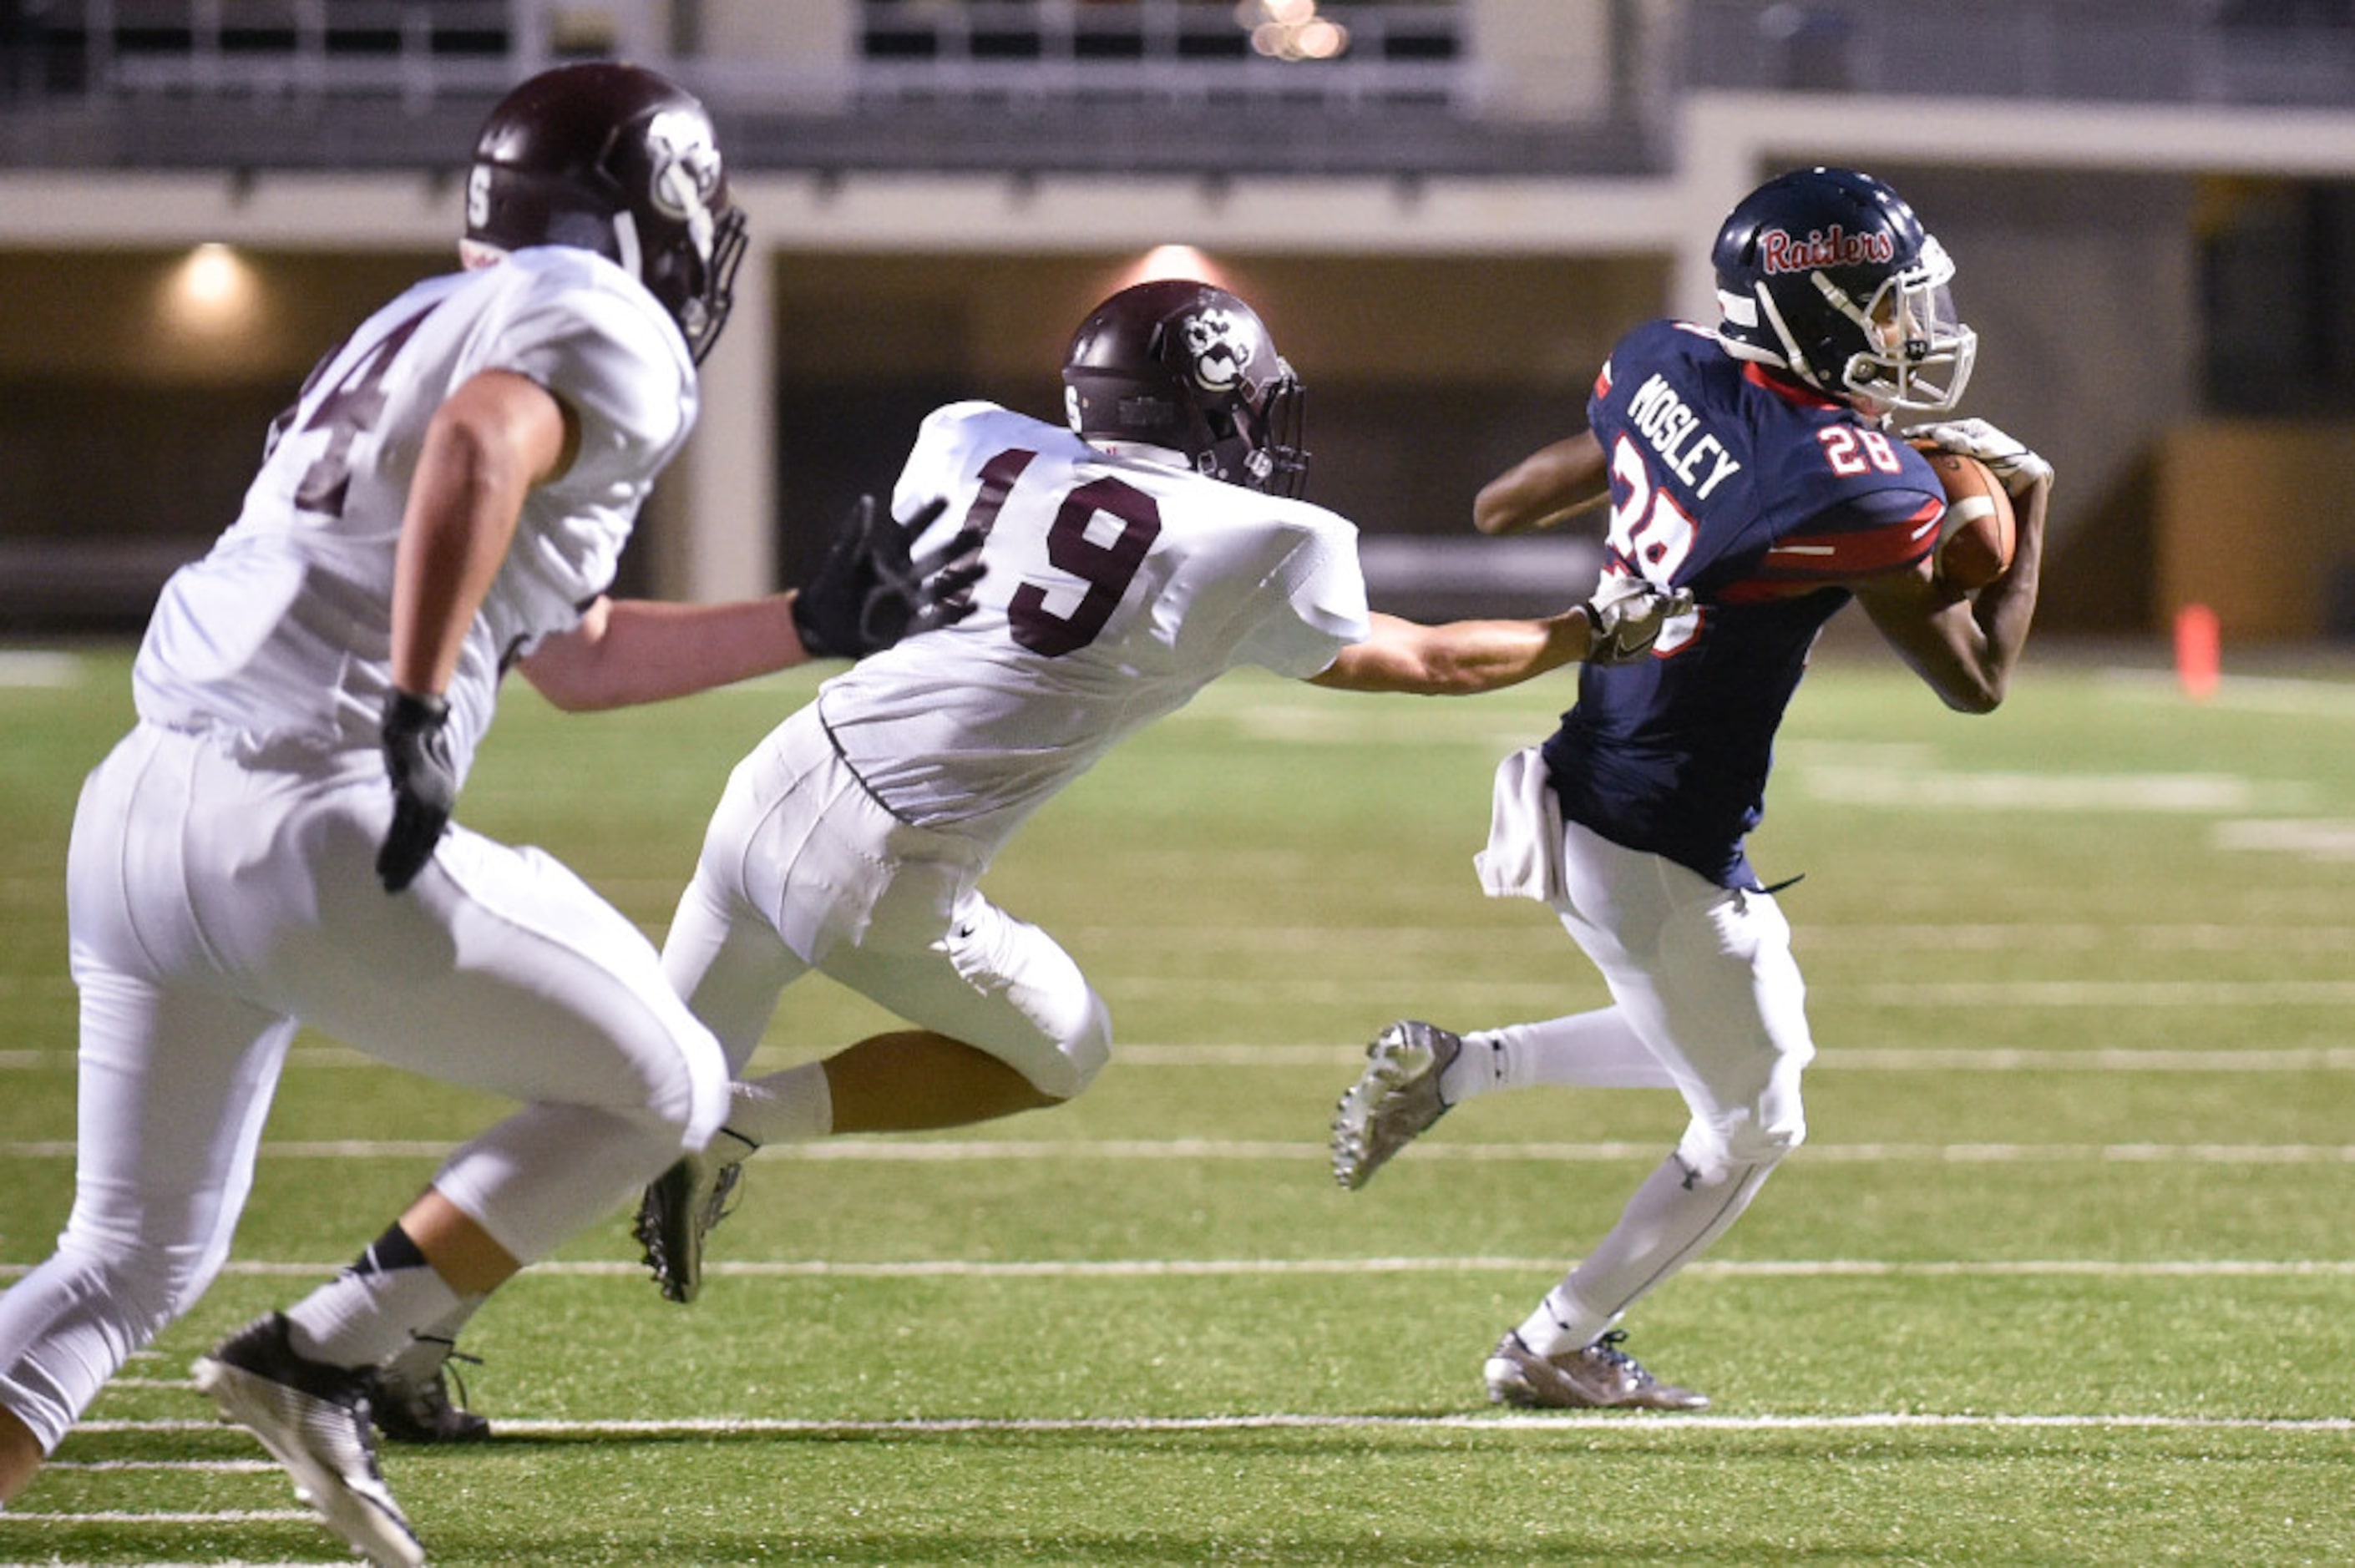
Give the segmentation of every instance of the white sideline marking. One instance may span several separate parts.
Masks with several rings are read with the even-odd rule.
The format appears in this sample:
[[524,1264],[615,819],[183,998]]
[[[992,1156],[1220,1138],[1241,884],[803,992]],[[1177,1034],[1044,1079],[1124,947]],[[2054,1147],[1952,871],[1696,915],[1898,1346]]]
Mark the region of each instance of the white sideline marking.
[[1965,771],[1931,768],[1801,765],[1797,769],[1799,787],[1816,800],[1853,807],[1916,810],[1931,807],[1959,807],[1979,810],[2216,814],[2302,806],[2312,793],[2303,783],[2260,783],[2233,774],[2077,774],[2016,771]]
[[[2148,1009],[2347,1005],[2355,1002],[2355,980],[2328,979],[2310,980],[2171,980],[1809,982],[1809,1000],[1881,1008],[1947,1011],[1959,1007]],[[1546,1017],[1565,1011],[1566,991],[1559,978],[1505,981],[1475,979],[1379,980],[1267,978],[1246,982],[1252,993],[1285,1002],[1360,1007],[1389,997],[1388,1011],[1441,1017],[1473,1010],[1490,1015],[1525,1012]],[[1200,991],[1199,978],[1124,974],[1101,975],[1099,989],[1117,997],[1186,997]],[[1602,1006],[1599,995],[1574,1006]]]
[[2355,861],[2355,820],[2265,820],[2229,821],[2215,824],[2211,840],[2219,850],[2292,853],[2305,858],[2340,861]]
[[12,1509],[0,1514],[0,1526],[12,1522],[76,1525],[91,1524],[179,1525],[240,1524],[280,1522],[318,1522],[318,1516],[306,1510],[177,1511],[96,1510],[86,1512],[23,1512]]
[[[2302,716],[2355,717],[2355,687],[2342,681],[2275,676],[2227,675],[2221,678],[2210,702],[2214,706]],[[2171,671],[2115,667],[2103,670],[2103,681],[2122,694],[2179,706],[2182,701],[2179,682]]]
[[[2333,1434],[2355,1431],[2355,1417],[2306,1418],[2084,1414],[1884,1413],[1820,1415],[1675,1414],[1636,1412],[1562,1411],[1418,1416],[1278,1413],[1228,1416],[884,1419],[697,1418],[631,1421],[501,1420],[496,1432],[509,1437],[634,1438],[762,1436],[796,1436],[1054,1434],[1209,1433],[1293,1429],[1465,1430],[1523,1433],[1565,1430],[1689,1428],[1696,1431],[1834,1430],[1928,1428],[2246,1431]],[[76,1434],[159,1434],[218,1429],[218,1423],[165,1421],[81,1422]],[[313,1519],[309,1513],[242,1517]]]
[[2240,1009],[2259,1006],[2336,1006],[2355,1003],[2355,980],[2264,981],[2079,980],[1889,983],[1842,986],[1836,984],[1810,987],[1812,992],[1882,1007],[1945,1009],[1977,1006],[2010,1006],[2048,1008],[2213,1007]]
[[[2048,1072],[2261,1074],[2355,1071],[2355,1047],[2291,1047],[2276,1049],[2123,1049],[2062,1050],[2015,1048],[1854,1048],[1825,1046],[1809,1071]],[[1360,1045],[1124,1044],[1114,1048],[1115,1065],[1162,1067],[1325,1067],[1362,1064],[1366,1052]]]
[[[2355,1071],[2355,1047],[2307,1047],[2220,1049],[1849,1048],[1825,1046],[1811,1071],[2050,1072],[2263,1074]],[[1228,1067],[1295,1068],[1357,1065],[1366,1054],[1362,1044],[1125,1044],[1116,1047],[1114,1061],[1117,1065],[1162,1068]],[[378,1069],[386,1065],[346,1046],[323,1045],[300,1048],[290,1054],[289,1066],[337,1069]],[[0,1071],[72,1070],[75,1063],[70,1050],[0,1049]],[[785,1065],[800,1058],[785,1052],[764,1050],[756,1056],[755,1066]]]
[[0,650],[0,687],[28,688],[62,688],[79,684],[82,677],[82,661],[73,654],[61,652],[29,650]]
[[[44,1466],[45,1471],[69,1471],[91,1473],[162,1471],[211,1474],[256,1474],[279,1472],[281,1468],[272,1459],[133,1459],[79,1461],[52,1459]],[[107,1385],[111,1388],[122,1386],[120,1379]]]
[[[1328,1276],[1561,1271],[1564,1259],[1469,1256],[1054,1260],[973,1260],[958,1259],[846,1261],[820,1259],[707,1262],[706,1272],[715,1276],[780,1278],[1034,1277],[1066,1278]],[[1885,1260],[1863,1259],[1703,1260],[1682,1272],[1702,1277],[2355,1277],[2355,1260],[2260,1259],[2181,1260]],[[644,1265],[614,1259],[554,1260],[532,1266],[532,1274],[557,1277],[637,1277]],[[322,1277],[341,1272],[339,1264],[233,1260],[221,1272],[249,1277]],[[0,1279],[22,1277],[31,1265],[0,1264]],[[158,1381],[143,1386],[186,1389],[193,1383]],[[119,1377],[109,1388],[131,1386]]]
[[[767,1147],[762,1160],[826,1163],[939,1164],[1059,1160],[1271,1161],[1325,1161],[1330,1151],[1323,1141],[1188,1139],[1005,1139],[927,1142],[843,1141]],[[1917,1143],[1807,1144],[1800,1158],[1820,1163],[2157,1163],[2301,1165],[2355,1163],[2355,1144],[2122,1144]],[[1592,1163],[1657,1159],[1665,1146],[1656,1141],[1478,1143],[1434,1141],[1418,1145],[1417,1160]],[[342,1140],[262,1144],[263,1159],[439,1159],[447,1155],[453,1141]],[[68,1140],[0,1142],[0,1159],[73,1158],[77,1146]]]
[[[1497,1272],[1559,1274],[1566,1260],[1469,1256],[1308,1259],[944,1260],[850,1262],[811,1260],[707,1262],[707,1275],[772,1278],[1045,1277],[1098,1278],[1339,1276]],[[2286,1260],[2111,1262],[2098,1260],[1900,1262],[1860,1260],[1699,1261],[1684,1269],[1685,1275],[1706,1277],[2030,1277],[2041,1276],[2118,1278],[2181,1277],[2355,1277],[2355,1261]],[[644,1266],[611,1260],[542,1266],[541,1271],[584,1275],[637,1276]]]

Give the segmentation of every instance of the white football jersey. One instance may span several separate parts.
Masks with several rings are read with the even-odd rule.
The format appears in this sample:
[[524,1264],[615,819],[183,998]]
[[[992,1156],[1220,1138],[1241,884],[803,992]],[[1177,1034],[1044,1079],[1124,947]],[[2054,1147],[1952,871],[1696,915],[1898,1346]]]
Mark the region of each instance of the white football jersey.
[[206,557],[176,572],[163,590],[133,672],[141,717],[179,728],[215,731],[240,755],[293,766],[374,768],[389,666],[394,564],[407,495],[428,422],[452,392],[480,371],[513,370],[553,392],[578,418],[579,451],[560,479],[530,492],[506,557],[468,635],[450,691],[452,752],[462,775],[490,718],[503,670],[546,635],[569,629],[611,579],[642,501],[690,429],[698,408],[694,369],[679,331],[652,295],[622,268],[581,249],[549,246],[518,251],[492,266],[422,281],[383,307],[314,370],[293,406],[279,418],[240,516]]
[[1292,677],[1314,676],[1370,630],[1354,526],[1327,510],[1092,447],[1068,431],[984,402],[966,402],[938,409],[925,420],[894,493],[893,514],[907,519],[941,496],[949,505],[917,549],[945,540],[968,520],[988,528],[974,613],[954,626],[912,637],[857,664],[821,687],[818,708],[843,757],[886,807],[911,822],[1002,834],[1135,729],[1179,707],[1227,669],[1252,663]]

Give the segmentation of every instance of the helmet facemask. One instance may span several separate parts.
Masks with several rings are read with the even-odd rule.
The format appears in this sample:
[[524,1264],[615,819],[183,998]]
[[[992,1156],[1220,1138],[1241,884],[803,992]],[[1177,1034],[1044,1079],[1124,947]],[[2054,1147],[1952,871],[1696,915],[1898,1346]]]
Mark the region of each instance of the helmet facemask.
[[1252,407],[1238,411],[1237,423],[1247,427],[1239,438],[1247,449],[1240,462],[1243,477],[1236,481],[1257,492],[1296,499],[1305,493],[1309,455],[1303,446],[1306,393],[1286,362],[1278,359],[1278,377],[1262,389]]
[[1977,334],[1958,316],[1949,287],[1955,268],[1935,238],[1926,236],[1915,264],[1884,280],[1870,300],[1858,305],[1819,271],[1813,280],[1833,307],[1858,323],[1873,346],[1850,355],[1839,371],[1839,385],[1849,394],[1896,408],[1932,413],[1950,411],[1959,404],[1975,362]]
[[729,201],[724,170],[709,121],[698,106],[663,108],[647,119],[638,135],[618,134],[611,172],[623,202],[613,217],[622,266],[643,280],[677,322],[698,364],[714,344],[732,306],[732,281],[746,245],[746,219]]
[[626,209],[614,214],[613,222],[620,264],[645,281],[679,325],[694,361],[699,365],[716,342],[732,309],[732,281],[748,246],[747,223],[742,210],[730,207],[715,217],[702,213],[700,225],[690,227],[688,243],[675,243],[651,259],[645,258],[634,218]]

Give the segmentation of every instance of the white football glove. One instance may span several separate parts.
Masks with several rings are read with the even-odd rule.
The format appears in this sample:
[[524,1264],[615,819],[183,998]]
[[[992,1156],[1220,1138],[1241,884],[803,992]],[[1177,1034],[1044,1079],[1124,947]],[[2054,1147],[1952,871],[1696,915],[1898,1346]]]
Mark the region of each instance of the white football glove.
[[1902,431],[1907,439],[1925,441],[1943,450],[1965,453],[1985,463],[1993,472],[2015,499],[2054,476],[2051,463],[1987,420],[1975,418],[1913,426]]
[[1669,619],[1692,612],[1694,602],[1689,589],[1664,590],[1640,577],[1606,572],[1589,599],[1581,606],[1592,631],[1586,663],[1609,664],[1631,662],[1649,652]]

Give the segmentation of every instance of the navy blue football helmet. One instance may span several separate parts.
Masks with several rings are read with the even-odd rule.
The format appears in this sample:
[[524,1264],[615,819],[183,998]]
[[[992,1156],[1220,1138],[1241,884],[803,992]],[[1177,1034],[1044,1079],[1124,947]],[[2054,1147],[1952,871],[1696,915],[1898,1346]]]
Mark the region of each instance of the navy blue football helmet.
[[732,281],[746,247],[745,215],[732,205],[711,122],[698,100],[658,73],[617,62],[586,62],[545,70],[519,85],[493,109],[478,137],[468,181],[464,252],[470,264],[519,248],[554,243],[591,249],[616,262],[645,284],[678,324],[698,364],[716,341],[732,303]]
[[1934,413],[1950,410],[1959,403],[1975,359],[1977,336],[1957,316],[1948,286],[1955,270],[1943,248],[1890,185],[1858,171],[1821,166],[1780,175],[1744,196],[1724,221],[1712,250],[1721,307],[1720,341],[1736,357],[1776,366],[1818,391],[1849,402]]
[[1230,291],[1196,281],[1161,280],[1136,284],[1104,300],[1081,325],[1070,344],[1063,367],[1067,419],[1082,438],[1146,444],[1181,452],[1204,474],[1266,493],[1297,497],[1305,485],[1308,455],[1300,445],[1305,393],[1252,308]]

